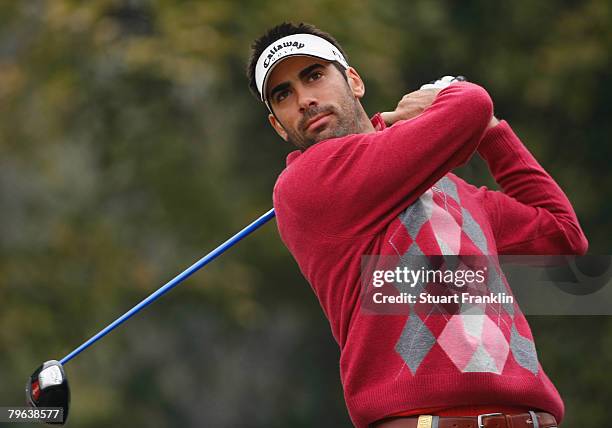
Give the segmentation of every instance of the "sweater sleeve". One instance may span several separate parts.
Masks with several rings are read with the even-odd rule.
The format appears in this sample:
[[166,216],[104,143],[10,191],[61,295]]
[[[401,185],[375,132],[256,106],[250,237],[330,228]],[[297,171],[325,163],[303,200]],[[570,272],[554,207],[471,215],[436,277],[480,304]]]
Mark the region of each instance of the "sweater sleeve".
[[463,82],[451,85],[440,92],[430,107],[413,119],[396,123],[391,127],[379,132],[353,135],[321,142],[310,148],[300,156],[298,168],[291,166],[280,177],[275,190],[275,206],[281,216],[290,215],[299,220],[300,227],[307,227],[312,231],[335,237],[352,237],[377,233],[438,180],[452,169],[465,163],[475,151],[485,131],[492,114],[492,102],[487,92],[478,85]]
[[570,203],[561,189],[548,173],[543,169],[511,129],[507,122],[503,121],[486,133],[478,149],[479,154],[484,158],[496,182],[500,185],[502,192],[486,190],[484,196],[484,206],[490,218],[499,254],[539,254],[544,255],[567,254],[583,254],[587,251],[588,243]]

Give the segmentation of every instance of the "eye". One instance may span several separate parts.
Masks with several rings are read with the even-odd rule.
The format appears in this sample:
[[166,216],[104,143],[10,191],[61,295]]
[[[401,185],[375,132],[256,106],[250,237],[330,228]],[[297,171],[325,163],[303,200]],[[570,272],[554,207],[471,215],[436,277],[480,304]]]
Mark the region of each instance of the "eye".
[[323,75],[321,72],[321,71],[316,70],[318,71],[313,71],[308,77],[308,81],[312,81],[320,79]]
[[282,101],[286,98],[287,98],[289,94],[289,90],[287,88],[276,93],[275,97],[274,98],[275,102],[278,103]]

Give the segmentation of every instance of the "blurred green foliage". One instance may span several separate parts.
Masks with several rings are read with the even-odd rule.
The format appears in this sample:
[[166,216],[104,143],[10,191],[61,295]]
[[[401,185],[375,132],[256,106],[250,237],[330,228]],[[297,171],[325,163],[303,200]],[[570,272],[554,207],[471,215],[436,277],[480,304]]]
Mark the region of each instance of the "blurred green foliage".
[[[591,244],[590,253],[609,254],[612,231],[612,176],[610,51],[612,47],[612,4],[605,0],[528,2],[359,0],[257,1],[32,0],[0,2],[0,404],[22,406],[24,379],[44,360],[61,357],[200,256],[271,206],[271,190],[289,149],[267,125],[265,108],[249,94],[244,72],[250,42],[267,28],[281,21],[310,22],[335,35],[368,85],[365,106],[370,113],[392,109],[403,94],[443,74],[463,74],[487,88],[495,101],[497,117],[506,118],[572,200]],[[349,425],[338,374],[338,350],[314,296],[277,235],[274,225],[268,225],[67,366],[73,389],[71,426],[92,428],[112,426],[313,427]],[[530,318],[543,366],[566,400],[566,427],[607,427],[612,397],[612,321],[610,317],[534,317]],[[492,184],[484,165],[476,160],[459,173],[471,181]]]

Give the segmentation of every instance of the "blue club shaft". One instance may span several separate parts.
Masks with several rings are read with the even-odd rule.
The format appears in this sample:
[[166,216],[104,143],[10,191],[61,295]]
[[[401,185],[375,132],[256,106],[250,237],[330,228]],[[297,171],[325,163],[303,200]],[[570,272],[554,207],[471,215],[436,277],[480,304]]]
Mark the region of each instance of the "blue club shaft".
[[271,209],[209,253],[147,297],[131,309],[63,358],[60,362],[63,365],[75,357],[123,323],[166,293],[204,266],[222,254],[238,242],[256,230],[275,216],[274,209]]

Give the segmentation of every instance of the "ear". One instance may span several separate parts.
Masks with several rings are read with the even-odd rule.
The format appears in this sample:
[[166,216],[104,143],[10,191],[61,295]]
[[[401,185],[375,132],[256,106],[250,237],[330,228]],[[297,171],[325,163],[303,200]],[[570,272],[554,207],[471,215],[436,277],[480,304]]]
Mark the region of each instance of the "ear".
[[356,98],[362,98],[365,94],[365,86],[361,78],[357,72],[352,66],[345,70],[348,82],[351,89]]
[[288,135],[281,123],[280,123],[274,115],[270,113],[268,116],[268,119],[270,123],[280,137],[285,141],[287,141],[288,137]]

